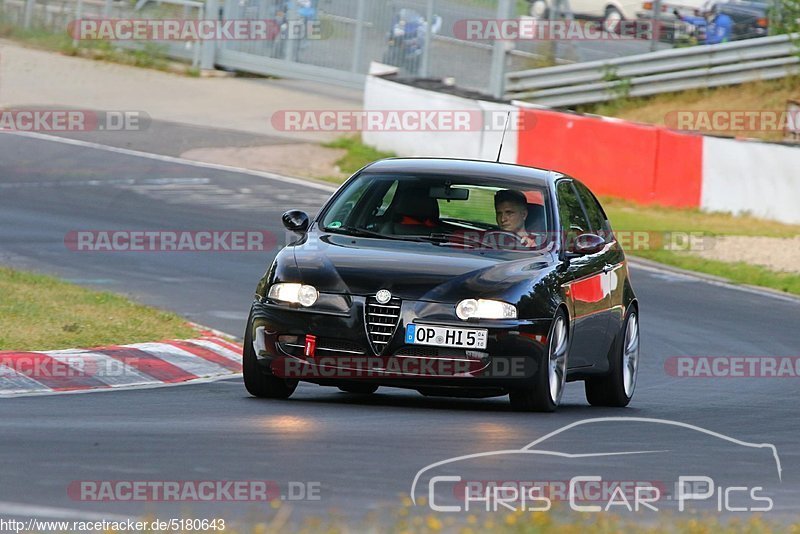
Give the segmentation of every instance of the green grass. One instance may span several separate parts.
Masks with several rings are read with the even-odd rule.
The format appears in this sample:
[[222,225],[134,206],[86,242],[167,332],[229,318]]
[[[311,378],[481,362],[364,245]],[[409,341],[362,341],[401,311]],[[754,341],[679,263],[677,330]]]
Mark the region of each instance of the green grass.
[[342,173],[347,176],[331,177],[322,178],[336,183],[342,183],[351,175],[366,165],[376,160],[397,156],[394,153],[381,151],[362,143],[360,137],[342,137],[331,142],[325,143],[321,146],[328,148],[344,149],[346,152],[344,156],[336,161],[336,165],[340,168]]
[[115,294],[90,290],[51,277],[0,267],[0,350],[48,350],[68,348],[87,348],[111,344],[121,344],[154,341],[164,339],[196,337],[197,332],[183,319],[177,315],[134,303],[123,297]]
[[733,235],[779,237],[793,237],[800,234],[800,225],[790,225],[743,215],[735,216],[728,213],[708,213],[695,209],[684,209],[655,206],[642,206],[625,200],[604,197],[601,202],[615,230],[638,231],[657,231],[661,232],[676,231],[688,232],[693,231],[703,232],[709,235]]
[[[623,200],[606,198],[603,203],[614,230],[618,232],[653,232],[657,237],[650,242],[657,242],[665,232],[698,232],[706,236],[734,235],[785,238],[800,235],[800,225],[788,225],[747,216],[735,216],[724,213],[704,213],[694,209],[679,209],[654,206],[640,206]],[[732,263],[706,259],[686,253],[660,249],[638,250],[628,252],[633,255],[681,268],[725,278],[737,283],[766,287],[793,294],[800,295],[800,275],[773,271],[763,267],[739,262]]]
[[[174,71],[171,67],[175,64],[168,59],[165,53],[165,46],[152,43],[145,43],[141,49],[132,50],[115,47],[111,42],[99,40],[74,41],[65,31],[54,32],[43,28],[34,27],[29,29],[22,28],[0,17],[0,38],[7,38],[32,47],[50,51],[57,51],[67,55],[85,57],[92,59],[106,61],[128,65],[165,71]],[[192,72],[191,67],[187,67],[187,74],[194,77],[200,73]]]
[[753,285],[772,289],[800,296],[800,275],[773,271],[763,267],[740,262],[732,263],[702,258],[683,252],[676,252],[661,250],[637,251],[629,254],[687,270],[718,276],[739,284]]
[[25,29],[9,21],[0,14],[0,37],[20,41],[37,48],[67,52],[72,48],[72,40],[66,32],[54,32],[39,28],[35,28]]
[[[796,75],[774,80],[766,80],[714,88],[703,88],[671,93],[658,94],[648,97],[623,97],[607,102],[577,106],[577,111],[615,117],[636,122],[660,125],[665,125],[666,117],[678,110],[693,111],[724,110],[760,110],[780,112],[786,110],[787,100],[800,98],[800,77]],[[782,141],[785,133],[779,129],[766,131],[720,131],[719,135],[751,137],[771,141]]]

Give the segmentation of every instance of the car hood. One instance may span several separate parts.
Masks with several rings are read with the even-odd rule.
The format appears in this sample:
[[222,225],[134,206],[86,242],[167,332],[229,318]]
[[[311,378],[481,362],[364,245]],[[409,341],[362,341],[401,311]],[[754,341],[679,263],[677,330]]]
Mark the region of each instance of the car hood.
[[379,289],[387,289],[395,296],[405,299],[445,302],[454,302],[463,298],[499,298],[521,282],[537,277],[550,266],[552,260],[549,253],[496,251],[470,251],[427,243],[354,237],[342,235],[309,233],[303,242],[294,247],[294,255],[303,283],[313,285],[321,292],[338,293],[367,296],[374,295]]

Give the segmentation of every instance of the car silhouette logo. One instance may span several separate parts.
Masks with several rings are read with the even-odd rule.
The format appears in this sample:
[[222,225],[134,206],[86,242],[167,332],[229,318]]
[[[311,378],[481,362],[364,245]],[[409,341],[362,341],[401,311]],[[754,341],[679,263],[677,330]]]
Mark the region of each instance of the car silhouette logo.
[[378,291],[376,295],[376,299],[378,303],[382,304],[386,304],[391,300],[392,296],[391,292],[385,289],[381,289],[383,290]]

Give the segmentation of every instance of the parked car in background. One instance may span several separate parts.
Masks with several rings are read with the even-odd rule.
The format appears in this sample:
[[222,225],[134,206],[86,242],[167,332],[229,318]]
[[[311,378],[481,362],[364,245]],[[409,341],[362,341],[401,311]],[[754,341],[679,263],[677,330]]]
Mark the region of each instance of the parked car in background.
[[[670,42],[689,41],[693,43],[701,43],[705,41],[704,29],[695,26],[676,17],[675,10],[681,17],[700,17],[717,5],[720,13],[727,15],[733,20],[733,29],[730,40],[738,40],[768,36],[768,3],[760,0],[727,0],[715,2],[710,2],[706,0],[666,0],[659,3],[659,11],[658,22],[655,27],[659,28],[657,35],[660,40]],[[636,15],[639,20],[655,20],[654,10],[657,3],[653,0],[645,0]]]
[[[617,31],[619,22],[625,20],[635,20],[637,15],[637,8],[642,4],[637,0],[563,0],[560,9],[563,14],[555,18],[563,18],[569,14],[574,16],[575,18],[600,21],[606,31],[613,32]],[[551,13],[556,7],[556,0],[528,0],[530,4],[530,16],[539,19],[548,19]]]
[[725,14],[732,18],[734,24],[733,29],[732,40],[739,40],[767,36],[769,24],[769,6],[768,2],[757,0],[728,0],[719,3],[720,12]]

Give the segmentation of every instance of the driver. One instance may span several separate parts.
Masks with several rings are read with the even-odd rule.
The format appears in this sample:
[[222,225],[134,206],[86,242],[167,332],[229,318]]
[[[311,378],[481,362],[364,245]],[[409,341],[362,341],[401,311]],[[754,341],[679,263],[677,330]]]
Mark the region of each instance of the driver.
[[500,190],[495,193],[494,201],[497,224],[502,231],[512,233],[516,235],[523,246],[528,247],[532,247],[536,245],[535,240],[530,237],[525,227],[526,219],[528,215],[528,205],[526,197],[522,192],[514,190]]

